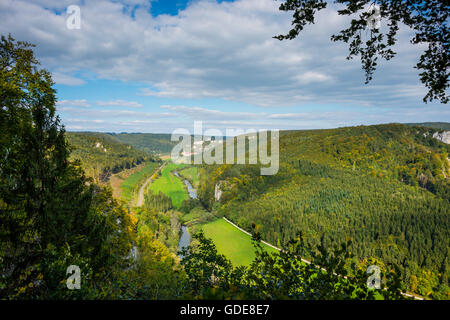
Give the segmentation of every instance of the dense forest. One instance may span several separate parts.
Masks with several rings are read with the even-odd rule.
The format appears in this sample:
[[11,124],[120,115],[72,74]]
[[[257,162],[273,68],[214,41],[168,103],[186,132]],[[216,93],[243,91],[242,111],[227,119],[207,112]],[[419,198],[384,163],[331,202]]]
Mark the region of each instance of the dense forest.
[[70,159],[81,161],[82,166],[87,175],[94,178],[97,182],[103,182],[107,180],[111,174],[117,173],[125,169],[131,168],[145,161],[151,161],[155,162],[157,159],[145,152],[137,149],[130,145],[122,142],[108,134],[103,133],[85,132],[68,132],[66,136],[71,147]]
[[[216,214],[225,216],[250,232],[253,225],[264,239],[281,247],[300,232],[309,245],[329,247],[351,238],[355,262],[373,258],[379,259],[385,264],[395,264],[399,266],[408,289],[421,295],[449,299],[449,253],[450,191],[448,154],[450,146],[432,138],[433,129],[424,127],[389,124],[385,125],[352,127],[328,130],[294,131],[282,132],[280,136],[280,171],[274,176],[261,176],[257,165],[240,165],[204,166],[203,172],[207,172],[201,180],[199,194],[201,201]],[[215,186],[220,186],[223,193],[218,204],[214,198]]]

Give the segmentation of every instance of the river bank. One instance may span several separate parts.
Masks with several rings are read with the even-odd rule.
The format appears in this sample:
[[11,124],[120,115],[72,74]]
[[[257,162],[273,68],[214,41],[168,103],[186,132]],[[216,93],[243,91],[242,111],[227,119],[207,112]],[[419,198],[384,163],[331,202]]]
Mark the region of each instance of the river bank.
[[[191,237],[189,233],[188,228],[186,225],[181,225],[180,234],[180,238],[178,246],[179,250],[181,250],[186,247],[189,246]],[[192,199],[197,199],[197,194],[196,189],[194,189],[190,182],[186,179],[184,179],[184,184],[186,185],[189,196]],[[174,175],[180,178],[182,178],[177,171],[173,171]],[[181,255],[180,258],[182,257]]]

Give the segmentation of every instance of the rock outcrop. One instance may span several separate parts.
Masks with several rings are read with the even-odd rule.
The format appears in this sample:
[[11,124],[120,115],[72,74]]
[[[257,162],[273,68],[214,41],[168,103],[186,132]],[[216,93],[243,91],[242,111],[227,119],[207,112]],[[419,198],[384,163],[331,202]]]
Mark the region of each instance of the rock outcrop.
[[220,201],[220,200],[222,193],[221,187],[222,183],[220,182],[215,185],[215,189],[214,196],[216,201]]
[[441,132],[436,132],[433,134],[433,138],[434,138],[447,144],[450,144],[450,131],[445,131]]

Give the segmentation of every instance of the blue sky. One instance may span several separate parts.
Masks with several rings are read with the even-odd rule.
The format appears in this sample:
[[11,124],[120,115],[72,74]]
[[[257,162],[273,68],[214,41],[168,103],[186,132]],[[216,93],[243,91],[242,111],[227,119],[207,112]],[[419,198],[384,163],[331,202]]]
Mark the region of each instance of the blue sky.
[[[411,31],[402,25],[398,38],[397,55],[391,62],[381,62],[370,85],[364,85],[364,75],[358,60],[349,61],[345,59],[348,50],[345,44],[330,42],[330,36],[348,25],[349,19],[337,15],[335,4],[321,12],[315,25],[306,28],[302,37],[292,41],[279,42],[271,37],[289,30],[290,16],[278,10],[279,2],[271,0],[246,0],[226,1],[204,0],[179,1],[161,0],[36,0],[32,2],[23,0],[5,0],[0,2],[0,34],[10,33],[17,39],[29,41],[37,45],[36,54],[42,65],[53,73],[58,97],[58,112],[68,130],[112,131],[117,132],[171,132],[177,128],[191,129],[195,120],[202,120],[205,127],[222,129],[229,128],[254,129],[311,129],[394,122],[450,121],[450,111],[447,106],[437,103],[425,104],[420,102],[426,91],[413,68],[424,47],[410,45]],[[81,29],[67,29],[67,7],[74,4],[81,8]]]
[[184,10],[186,7],[189,1],[185,0],[175,0],[171,1],[157,0],[158,1],[153,1],[151,4],[151,13],[155,16],[159,15],[160,14],[164,14],[177,15],[179,10]]
[[[153,16],[156,16],[161,14],[176,15],[178,14],[179,10],[183,10],[186,9],[187,5],[193,1],[196,1],[194,0],[154,0],[151,2],[151,6],[150,10]],[[217,0],[218,3],[225,2],[232,2],[235,0]]]

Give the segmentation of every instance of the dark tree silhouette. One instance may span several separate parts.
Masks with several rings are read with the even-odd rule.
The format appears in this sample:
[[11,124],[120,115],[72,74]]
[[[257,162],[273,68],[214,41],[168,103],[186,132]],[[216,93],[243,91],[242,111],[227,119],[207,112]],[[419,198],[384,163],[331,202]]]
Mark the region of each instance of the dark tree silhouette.
[[[416,32],[410,43],[416,44],[423,43],[428,44],[428,48],[424,51],[415,67],[421,71],[419,75],[422,82],[429,91],[423,99],[424,103],[437,99],[442,103],[448,103],[449,97],[445,92],[449,85],[448,81],[449,75],[449,32],[447,24],[449,8],[449,1],[435,0],[336,0],[335,3],[344,4],[345,8],[337,11],[341,15],[352,15],[359,14],[358,18],[353,18],[349,27],[332,36],[331,41],[342,41],[349,44],[349,54],[346,59],[351,59],[356,56],[360,56],[362,64],[366,77],[366,84],[371,80],[379,57],[389,60],[397,54],[391,49],[397,41],[395,37],[399,28],[399,23],[403,23]],[[282,11],[294,11],[292,23],[293,27],[288,34],[275,36],[277,40],[293,39],[297,37],[307,24],[314,24],[315,13],[327,7],[327,2],[323,0],[287,0],[278,7]],[[388,31],[384,33],[375,27],[371,26],[368,39],[362,40],[362,31],[369,27],[370,18],[378,8],[381,20],[387,21]]]

